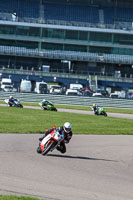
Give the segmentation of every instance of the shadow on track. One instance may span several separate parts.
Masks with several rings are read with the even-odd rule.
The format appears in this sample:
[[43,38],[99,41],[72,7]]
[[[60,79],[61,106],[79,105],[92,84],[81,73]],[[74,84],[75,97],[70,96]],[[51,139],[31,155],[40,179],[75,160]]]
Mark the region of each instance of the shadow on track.
[[119,161],[114,160],[104,159],[94,158],[81,156],[77,156],[63,155],[53,154],[49,154],[46,156],[56,157],[60,157],[64,158],[75,159],[88,160],[97,160],[106,161],[117,162]]

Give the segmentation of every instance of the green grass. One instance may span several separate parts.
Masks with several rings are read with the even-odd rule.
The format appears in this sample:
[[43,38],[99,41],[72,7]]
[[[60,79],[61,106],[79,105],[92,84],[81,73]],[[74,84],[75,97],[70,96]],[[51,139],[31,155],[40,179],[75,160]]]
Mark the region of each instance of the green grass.
[[0,200],[38,200],[40,199],[29,197],[18,196],[10,195],[12,196],[4,195],[0,195]]
[[47,129],[51,127],[52,125],[61,126],[67,121],[71,122],[73,127],[72,129],[74,134],[133,134],[133,120],[129,119],[123,119],[115,118],[100,116],[87,115],[70,113],[56,112],[31,109],[22,108],[24,109],[17,108],[1,107],[0,108],[0,133],[42,133]]

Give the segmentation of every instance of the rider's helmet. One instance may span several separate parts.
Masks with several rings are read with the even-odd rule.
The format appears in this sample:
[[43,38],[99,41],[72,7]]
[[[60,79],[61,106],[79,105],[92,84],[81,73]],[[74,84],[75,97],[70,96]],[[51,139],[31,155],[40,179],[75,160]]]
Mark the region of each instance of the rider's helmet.
[[96,108],[96,104],[93,104],[93,108]]
[[43,103],[44,102],[47,100],[43,99]]
[[13,98],[13,96],[10,96],[9,99],[12,100]]
[[71,131],[72,127],[71,123],[67,122],[65,122],[64,124],[64,128],[63,126],[65,132],[68,133]]

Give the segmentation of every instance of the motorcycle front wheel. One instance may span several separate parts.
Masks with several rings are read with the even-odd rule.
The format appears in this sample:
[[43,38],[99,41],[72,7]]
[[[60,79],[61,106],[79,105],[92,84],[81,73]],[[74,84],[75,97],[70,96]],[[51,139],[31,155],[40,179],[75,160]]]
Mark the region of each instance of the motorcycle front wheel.
[[55,108],[51,111],[56,111],[57,113],[57,109]]
[[42,151],[40,147],[41,146],[37,147],[37,153],[42,153]]
[[42,155],[46,155],[50,150],[53,145],[53,141],[50,141],[46,148],[42,151]]
[[104,116],[108,117],[107,116],[107,113],[105,111]]

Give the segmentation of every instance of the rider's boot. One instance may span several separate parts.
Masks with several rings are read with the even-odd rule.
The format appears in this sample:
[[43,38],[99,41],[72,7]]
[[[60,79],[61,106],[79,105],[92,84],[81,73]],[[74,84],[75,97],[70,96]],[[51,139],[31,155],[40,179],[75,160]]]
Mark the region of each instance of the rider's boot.
[[59,145],[55,148],[62,153],[65,153],[66,152],[66,148],[64,144],[60,145]]

